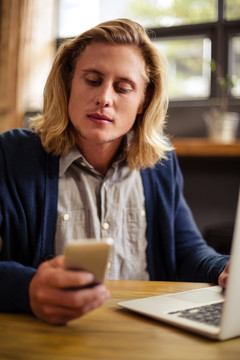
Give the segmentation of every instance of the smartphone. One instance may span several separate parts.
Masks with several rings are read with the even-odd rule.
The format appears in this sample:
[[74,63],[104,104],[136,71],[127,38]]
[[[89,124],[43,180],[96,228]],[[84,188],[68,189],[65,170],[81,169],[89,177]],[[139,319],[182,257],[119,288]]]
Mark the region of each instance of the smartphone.
[[94,274],[95,280],[93,286],[99,283],[104,283],[106,273],[110,254],[113,243],[113,238],[102,238],[98,240],[94,239],[90,239],[76,240],[70,242],[66,245],[65,252],[65,268],[73,270],[85,270],[90,272]]

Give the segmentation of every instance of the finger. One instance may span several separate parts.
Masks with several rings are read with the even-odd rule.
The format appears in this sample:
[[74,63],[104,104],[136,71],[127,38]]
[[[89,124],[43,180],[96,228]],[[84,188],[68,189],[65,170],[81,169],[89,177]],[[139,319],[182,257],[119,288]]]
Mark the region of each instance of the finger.
[[224,275],[220,275],[218,281],[219,286],[222,286],[220,287],[225,288],[226,286],[226,281],[225,277],[222,276]]
[[110,296],[110,294],[108,293],[101,296],[101,297],[94,301],[86,305],[81,309],[82,313],[82,315],[83,315],[101,306],[102,304],[103,306],[103,303],[107,301]]
[[[41,270],[44,272],[44,270],[47,270],[46,277],[45,281],[51,286],[56,286],[61,288],[70,287],[81,287],[89,284],[95,280],[93,274],[88,272],[84,270],[71,270],[65,269],[64,265],[65,257],[64,255],[60,255],[42,264]],[[59,273],[54,271],[55,270],[59,270]],[[52,274],[55,276],[51,277],[51,275]],[[52,271],[50,274],[50,268]]]
[[110,295],[109,292],[103,292],[102,294],[92,301],[87,304],[86,305],[75,308],[68,308],[68,307],[45,304],[41,309],[41,312],[38,312],[38,317],[45,321],[46,321],[52,324],[59,325],[66,324],[67,322],[82,316],[86,314],[86,313],[95,309],[100,306],[108,299]]
[[36,315],[38,318],[44,321],[53,325],[63,325],[72,320],[76,318],[81,316],[82,315],[77,316],[73,310],[60,307],[51,305],[45,305],[45,306],[41,308],[41,312],[40,310]]
[[39,304],[46,305],[51,305],[63,307],[73,309],[77,309],[97,300],[97,299],[105,296],[109,296],[109,292],[104,285],[99,285],[91,289],[69,290],[71,291],[65,290],[61,290],[54,288],[46,289],[42,290],[42,289],[35,293],[35,299]]
[[[55,267],[54,263],[49,261],[49,265],[47,262],[40,265],[37,272],[37,277],[40,283],[45,286],[52,287],[60,288],[75,287],[81,287],[89,284],[94,281],[94,275],[90,273],[83,270],[67,270],[61,267]],[[58,258],[58,264],[62,261]]]
[[93,274],[83,270],[71,270],[59,269],[58,271],[54,273],[52,277],[50,277],[48,273],[49,286],[60,288],[80,288],[90,284],[94,282],[94,276]]
[[228,263],[221,274],[220,275],[218,280],[218,284],[223,288],[226,288],[227,284],[227,282],[229,274],[230,266],[230,262],[228,262]]
[[229,274],[231,261],[229,261],[226,266],[224,270],[228,273],[226,274]]
[[47,266],[50,266],[56,268],[60,268],[58,267],[64,268],[65,255],[64,257],[64,255],[61,255],[57,256],[51,259],[46,261],[43,263],[41,263]]
[[49,306],[49,309],[54,310],[55,315],[63,316],[61,315],[63,315],[69,318],[74,318],[79,317],[96,308],[102,305],[109,297],[110,296],[108,292],[104,292],[99,296],[95,299],[82,306],[74,308],[70,308],[61,306],[53,306]]
[[99,285],[94,288],[84,290],[80,290],[76,292],[72,295],[74,296],[73,303],[71,303],[71,307],[77,309],[86,307],[90,306],[94,308],[94,303],[95,304],[97,304],[95,306],[100,306],[100,304],[109,298],[110,294],[109,292],[104,285]]

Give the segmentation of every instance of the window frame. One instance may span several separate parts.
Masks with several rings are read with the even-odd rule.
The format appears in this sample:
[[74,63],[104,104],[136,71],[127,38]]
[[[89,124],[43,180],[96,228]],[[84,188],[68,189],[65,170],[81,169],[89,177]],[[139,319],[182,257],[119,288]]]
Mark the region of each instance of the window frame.
[[[168,27],[150,27],[146,30],[154,34],[154,40],[169,39],[181,39],[185,37],[193,36],[198,36],[209,37],[212,43],[211,50],[211,58],[215,60],[223,70],[225,76],[228,72],[230,44],[230,40],[232,36],[240,34],[240,20],[224,20],[224,14],[225,0],[218,0],[217,3],[218,8],[217,21],[213,22],[209,22],[174,26]],[[195,106],[199,104],[201,106],[211,104],[213,99],[217,99],[220,95],[220,89],[217,83],[215,74],[211,73],[210,86],[210,95],[204,99],[203,98],[187,99],[170,99],[169,106]],[[229,94],[229,104],[238,105],[239,99]],[[56,38],[56,47],[58,48],[61,43],[68,38]],[[223,50],[227,48],[227,52]]]
[[[193,36],[198,36],[209,37],[212,43],[211,50],[211,58],[215,60],[223,70],[224,75],[228,74],[230,55],[229,57],[230,45],[230,39],[235,35],[240,34],[240,20],[226,20],[224,17],[225,0],[218,0],[217,2],[218,10],[217,21],[213,22],[209,22],[166,27],[158,27],[148,28],[147,30],[155,34],[154,40],[169,39],[181,39],[190,35]],[[216,77],[214,73],[211,73],[210,86],[210,95],[205,99],[170,99],[169,106],[175,107],[211,105],[214,99],[217,99],[220,95],[220,89],[217,83]],[[239,98],[234,97],[230,93],[228,94],[229,100],[229,105],[239,105]]]
[[[224,12],[225,0],[217,0],[217,20],[212,22],[198,23],[167,27],[149,27],[145,29],[154,35],[154,40],[169,39],[174,38],[174,39],[192,36],[206,36],[210,38],[212,44],[211,49],[211,58],[215,60],[221,67],[225,75],[228,73],[229,51],[229,42],[232,36],[240,34],[240,19],[236,20],[226,20],[224,17]],[[172,134],[177,137],[206,137],[206,132],[205,125],[202,118],[202,114],[212,106],[216,104],[220,96],[220,89],[217,83],[215,74],[211,72],[210,85],[210,92],[209,97],[204,98],[186,99],[169,99],[168,121],[165,133]],[[229,111],[236,111],[240,113],[240,99],[229,94]],[[68,40],[65,38],[57,38],[56,45],[58,48],[62,41]],[[184,111],[187,107],[188,111]]]

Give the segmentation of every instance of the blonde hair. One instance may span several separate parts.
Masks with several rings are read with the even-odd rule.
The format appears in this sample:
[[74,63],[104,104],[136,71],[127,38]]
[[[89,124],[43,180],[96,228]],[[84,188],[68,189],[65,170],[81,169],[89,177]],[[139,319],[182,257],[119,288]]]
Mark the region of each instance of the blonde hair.
[[145,108],[142,114],[137,115],[135,123],[132,130],[133,135],[125,150],[126,150],[128,166],[132,169],[137,169],[154,166],[156,162],[160,161],[166,157],[166,152],[172,150],[171,144],[164,135],[164,128],[168,103],[167,98],[167,86],[165,61],[163,57],[153,45],[145,29],[137,23],[127,19],[119,19],[102,23],[95,27],[85,32],[76,38],[66,42],[60,46],[45,86],[44,93],[44,103],[42,115],[36,117],[31,120],[31,128],[40,136],[42,144],[45,150],[56,155],[61,155],[67,152],[75,143],[75,139],[72,126],[68,114],[68,103],[70,95],[72,81],[77,60],[86,47],[93,42],[97,42],[106,43],[114,45],[133,45],[138,48],[144,60],[147,78],[147,84],[145,96]]

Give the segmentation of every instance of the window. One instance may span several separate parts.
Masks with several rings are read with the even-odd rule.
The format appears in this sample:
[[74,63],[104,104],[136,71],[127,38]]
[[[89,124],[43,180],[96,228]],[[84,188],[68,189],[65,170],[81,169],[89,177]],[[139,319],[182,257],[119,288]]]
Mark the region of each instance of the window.
[[85,1],[73,0],[59,0],[59,12],[58,17],[59,21],[58,26],[58,38],[64,38],[73,37],[78,35],[91,27],[96,25],[99,21],[99,16],[100,8],[98,0],[89,0]]
[[172,38],[167,40],[163,39],[154,41],[155,45],[160,48],[161,52],[164,53],[167,58],[169,66],[169,94],[171,99],[190,99],[199,98],[197,99],[208,98],[210,95],[210,86],[211,70],[209,64],[211,60],[211,40],[206,37],[201,37],[193,36],[191,37],[183,37],[179,39]]
[[236,97],[240,97],[240,33],[239,35],[233,36],[230,41],[229,62],[230,66],[230,74],[233,78],[234,86],[231,91],[232,95]]
[[226,0],[224,6],[225,4],[225,16],[226,20],[239,20],[240,16],[240,4],[238,0]]
[[217,21],[217,7],[216,0],[167,0],[163,1],[159,0],[132,0],[128,2],[126,9],[129,16],[134,18],[146,27],[165,27],[210,22]]
[[[201,100],[218,97],[219,91],[216,80],[210,70],[210,63],[213,58],[224,71],[233,77],[236,86],[231,90],[231,97],[240,97],[240,52],[239,48],[240,8],[240,0],[133,0],[90,0],[86,2],[77,0],[59,0],[59,19],[58,34],[59,38],[73,37],[102,21],[114,18],[125,17],[131,18],[156,33],[155,43],[167,57],[170,77],[169,96],[171,101]],[[231,56],[227,55],[226,49],[228,49]]]

